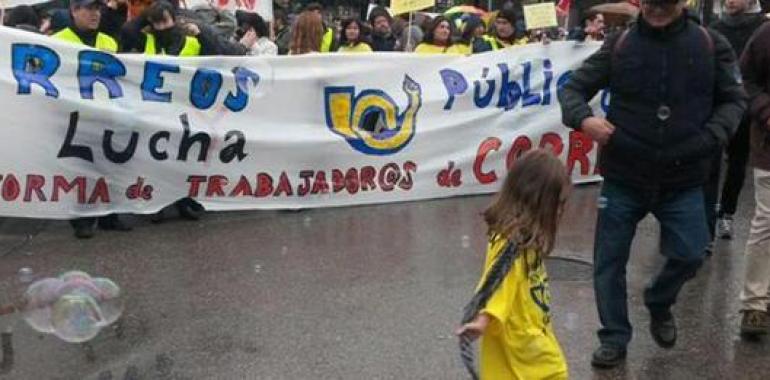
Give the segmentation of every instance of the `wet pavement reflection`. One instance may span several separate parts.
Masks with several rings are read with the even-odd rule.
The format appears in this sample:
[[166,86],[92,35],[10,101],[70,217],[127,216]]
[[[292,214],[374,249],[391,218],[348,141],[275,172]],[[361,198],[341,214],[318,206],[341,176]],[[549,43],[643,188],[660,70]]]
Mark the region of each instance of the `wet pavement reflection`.
[[[451,333],[478,278],[483,258],[485,227],[480,216],[491,197],[481,196],[422,202],[290,212],[238,212],[209,214],[199,222],[170,220],[158,226],[138,218],[131,233],[101,232],[92,240],[75,241],[66,222],[0,219],[0,306],[13,302],[23,293],[18,271],[29,267],[36,277],[53,277],[73,269],[114,280],[125,293],[123,318],[87,344],[70,344],[32,330],[15,313],[0,316],[0,330],[13,333],[13,360],[0,367],[1,379],[465,379]],[[751,188],[745,190],[736,221],[737,236],[731,241],[719,241],[716,253],[683,292],[675,312],[680,326],[680,342],[673,350],[658,349],[647,332],[648,316],[641,302],[642,289],[660,265],[657,225],[649,217],[639,227],[628,271],[631,316],[635,329],[626,366],[613,371],[593,371],[589,364],[598,325],[590,276],[597,185],[578,186],[571,197],[551,265],[554,325],[569,362],[572,379],[770,379],[770,342],[743,342],[738,337],[738,298],[743,268],[742,256],[751,210]]]

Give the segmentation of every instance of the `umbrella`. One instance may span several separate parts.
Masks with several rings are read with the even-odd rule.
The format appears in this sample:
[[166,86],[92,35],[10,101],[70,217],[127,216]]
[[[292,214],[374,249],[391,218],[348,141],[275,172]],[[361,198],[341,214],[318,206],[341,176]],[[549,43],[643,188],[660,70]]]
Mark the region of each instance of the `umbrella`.
[[488,13],[484,10],[470,5],[458,5],[460,6],[455,6],[451,8],[444,12],[445,16],[453,15],[466,14],[472,14],[477,15],[481,17],[485,16]]
[[616,3],[609,3],[597,5],[589,9],[603,14],[605,19],[605,23],[609,25],[615,25],[624,24],[637,16],[639,12],[639,8],[627,2],[620,2]]

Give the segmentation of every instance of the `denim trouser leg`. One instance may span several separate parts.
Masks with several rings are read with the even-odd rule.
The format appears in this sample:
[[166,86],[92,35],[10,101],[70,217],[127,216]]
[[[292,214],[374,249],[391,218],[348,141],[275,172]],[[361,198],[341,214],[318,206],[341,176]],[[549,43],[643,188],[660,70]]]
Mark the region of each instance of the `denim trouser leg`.
[[626,285],[626,266],[629,258],[630,248],[638,223],[647,214],[646,203],[641,191],[611,183],[606,181],[602,187],[599,203],[594,252],[594,283],[597,307],[602,327],[598,332],[600,343],[625,348],[631,339],[632,331],[628,316]]
[[661,318],[666,319],[670,317],[670,308],[676,301],[677,295],[685,283],[694,277],[702,263],[704,255],[704,249],[710,238],[706,223],[702,187],[683,190],[669,191],[661,194],[652,205],[652,212],[661,224],[661,239],[663,246],[660,251],[668,258],[665,265],[645,291],[645,304],[655,318]]

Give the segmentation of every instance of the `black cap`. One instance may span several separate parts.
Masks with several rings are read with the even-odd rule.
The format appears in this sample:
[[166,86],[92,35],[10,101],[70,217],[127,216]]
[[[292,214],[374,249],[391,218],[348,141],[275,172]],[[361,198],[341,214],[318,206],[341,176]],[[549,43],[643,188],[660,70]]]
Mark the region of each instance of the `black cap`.
[[103,0],[70,0],[70,7],[87,7],[92,5],[93,4],[103,4]]

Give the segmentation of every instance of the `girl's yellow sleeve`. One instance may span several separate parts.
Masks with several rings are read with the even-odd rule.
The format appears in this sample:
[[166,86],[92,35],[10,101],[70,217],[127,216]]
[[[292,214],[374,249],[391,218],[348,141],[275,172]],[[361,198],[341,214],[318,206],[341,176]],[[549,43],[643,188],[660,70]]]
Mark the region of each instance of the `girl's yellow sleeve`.
[[[492,295],[488,301],[486,306],[481,312],[486,313],[493,317],[497,322],[490,325],[490,333],[496,334],[508,318],[511,312],[511,308],[514,303],[518,282],[522,281],[522,277],[512,275],[520,264],[520,260],[516,259],[509,272],[505,277],[500,285]],[[487,251],[487,255],[484,272],[479,287],[483,284],[497,256],[502,253],[508,241],[501,240],[490,243]]]

